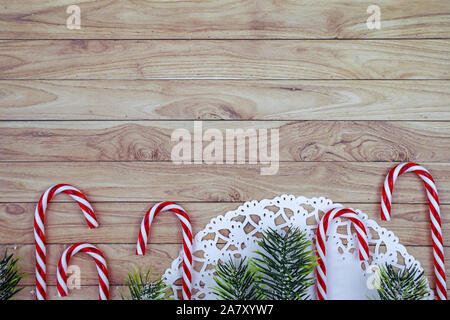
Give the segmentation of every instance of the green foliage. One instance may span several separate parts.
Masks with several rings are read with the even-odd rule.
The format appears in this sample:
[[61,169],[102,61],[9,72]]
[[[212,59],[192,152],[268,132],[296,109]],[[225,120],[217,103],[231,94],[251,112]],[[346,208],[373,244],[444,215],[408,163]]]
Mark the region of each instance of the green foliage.
[[260,250],[256,251],[257,257],[246,263],[245,259],[238,261],[232,259],[216,267],[216,276],[214,280],[218,286],[212,288],[219,298],[227,300],[259,300],[263,299],[276,300],[300,300],[309,298],[307,293],[309,288],[314,282],[312,273],[316,265],[315,251],[308,249],[313,242],[306,240],[306,235],[295,229],[280,233],[270,228],[263,236],[262,240],[258,242]]
[[17,293],[24,288],[18,288],[17,286],[22,278],[26,275],[22,273],[18,264],[19,258],[13,258],[13,254],[8,255],[7,250],[6,250],[3,258],[0,262],[0,300],[10,300]]
[[[135,271],[132,273],[128,273],[128,277],[126,282],[131,296],[131,300],[163,300],[168,299],[169,292],[169,287],[165,285],[162,279],[160,278],[154,281],[151,281],[151,275],[152,271],[150,270],[144,275],[139,272]],[[122,299],[125,300],[128,299],[120,292]]]
[[216,272],[217,276],[213,278],[217,285],[216,287],[212,288],[215,295],[224,300],[262,300],[262,292],[257,284],[259,281],[256,271],[251,266],[245,258],[237,261],[232,259],[216,266]]
[[262,239],[259,243],[261,250],[257,251],[258,257],[252,261],[261,275],[261,289],[265,297],[270,300],[300,300],[309,299],[308,293],[308,289],[314,282],[312,274],[315,268],[317,259],[314,250],[308,250],[312,242],[306,239],[306,235],[297,229],[289,229],[283,234],[279,233],[275,230],[269,229],[264,235]]
[[376,288],[381,300],[420,300],[429,297],[429,292],[426,285],[428,284],[423,272],[419,272],[419,269],[415,266],[406,267],[398,271],[396,271],[392,265],[380,266],[379,275],[379,282]]

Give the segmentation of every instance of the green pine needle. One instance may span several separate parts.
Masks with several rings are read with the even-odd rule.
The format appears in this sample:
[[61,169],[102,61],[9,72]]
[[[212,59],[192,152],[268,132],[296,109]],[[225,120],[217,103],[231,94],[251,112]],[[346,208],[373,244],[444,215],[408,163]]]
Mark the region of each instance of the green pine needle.
[[417,266],[406,267],[398,271],[396,271],[392,265],[385,265],[380,267],[379,274],[379,284],[377,287],[377,291],[381,300],[421,300],[429,297],[428,283],[424,275],[424,271],[420,272]]
[[[128,273],[128,277],[126,283],[130,293],[131,300],[163,300],[168,299],[169,293],[168,294],[169,288],[160,277],[157,281],[151,281],[152,270],[150,270],[144,275],[136,270],[132,273]],[[128,299],[120,291],[120,294],[123,300]]]
[[309,299],[308,290],[314,282],[312,274],[316,266],[316,259],[315,251],[307,249],[311,246],[312,242],[307,239],[305,234],[296,229],[289,229],[282,235],[275,230],[269,229],[263,236],[262,240],[258,242],[261,248],[257,253],[259,257],[255,258],[253,262],[261,276],[261,289],[265,297],[270,300],[300,300]]
[[230,260],[216,266],[216,274],[218,275],[213,278],[217,286],[212,289],[214,294],[218,296],[218,298],[225,300],[260,300],[263,298],[262,293],[257,284],[259,280],[257,276],[256,272],[246,260],[245,258],[238,261],[230,258]]
[[19,288],[17,287],[20,281],[26,274],[21,273],[21,270],[18,264],[19,258],[13,258],[13,254],[8,255],[7,250],[6,250],[3,258],[0,262],[0,300],[11,300],[13,296],[23,289],[23,287]]

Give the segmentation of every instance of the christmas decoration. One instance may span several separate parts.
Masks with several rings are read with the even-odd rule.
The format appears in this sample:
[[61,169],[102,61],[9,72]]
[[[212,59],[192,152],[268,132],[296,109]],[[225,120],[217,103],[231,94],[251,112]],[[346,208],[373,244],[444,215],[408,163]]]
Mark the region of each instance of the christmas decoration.
[[314,282],[311,275],[315,268],[315,264],[316,258],[313,250],[309,250],[312,244],[306,237],[306,235],[295,228],[279,231],[272,229],[265,231],[262,240],[257,242],[260,248],[256,252],[257,256],[252,260],[260,274],[261,280],[261,289],[265,297],[270,300],[300,300],[309,299],[308,289]]
[[46,258],[45,235],[45,217],[47,206],[54,196],[60,193],[66,193],[75,200],[80,207],[86,219],[89,228],[96,228],[98,223],[92,207],[86,198],[79,190],[72,186],[65,184],[59,184],[51,187],[42,195],[36,207],[34,221],[34,233],[36,249],[35,248],[36,270],[36,299],[41,300],[46,300]]
[[182,257],[183,264],[182,275],[183,273],[182,284],[182,296],[184,300],[191,300],[192,280],[192,269],[193,271],[192,262],[192,243],[193,241],[192,230],[189,216],[182,207],[173,202],[166,201],[155,204],[152,208],[147,211],[142,221],[137,243],[136,255],[145,255],[145,249],[150,230],[150,226],[155,216],[162,212],[168,211],[169,212],[173,212],[179,219],[182,227],[183,241]]
[[[132,273],[129,273],[126,282],[131,298],[131,300],[164,300],[168,298],[168,291],[170,288],[164,284],[163,280],[160,278],[154,281],[151,281],[151,277],[152,271],[150,270],[144,275],[136,270]],[[127,299],[121,292],[121,296],[123,300]]]
[[366,228],[356,212],[350,209],[337,207],[339,208],[330,209],[320,221],[317,233],[316,243],[317,253],[319,257],[317,271],[317,296],[319,300],[327,300],[327,273],[325,264],[326,256],[326,250],[325,243],[329,222],[337,218],[342,217],[348,218],[353,224],[357,233],[359,248],[359,258],[363,261],[369,259],[369,252]]
[[[193,261],[197,267],[192,272],[192,299],[218,299],[213,288],[218,284],[213,280],[217,275],[213,267],[226,262],[232,257],[240,257],[252,260],[258,257],[259,243],[264,233],[271,229],[283,234],[281,230],[296,229],[305,234],[305,240],[315,241],[317,234],[321,235],[327,258],[323,261],[326,272],[326,294],[328,299],[367,299],[367,297],[377,297],[377,290],[369,285],[374,275],[373,268],[382,265],[391,265],[398,269],[415,266],[420,272],[423,270],[419,263],[406,249],[392,231],[379,226],[375,220],[369,219],[365,213],[356,209],[346,209],[353,220],[344,216],[328,218],[327,228],[323,225],[322,233],[318,228],[321,218],[332,209],[343,210],[341,205],[323,197],[314,198],[298,197],[291,195],[283,195],[270,199],[246,202],[234,210],[214,218],[201,230],[196,234],[193,244]],[[180,276],[183,266],[183,253],[180,253],[163,275],[164,282],[171,287],[176,299],[182,289]],[[316,286],[311,284],[306,294],[313,299],[318,298]],[[433,294],[427,281],[426,287],[432,299]],[[311,245],[307,250],[313,250],[315,246]],[[367,261],[360,259],[370,257]]]
[[237,260],[230,257],[230,259],[223,263],[216,266],[216,270],[217,276],[213,278],[217,285],[213,289],[216,296],[223,300],[260,300],[264,297],[260,285],[260,279],[257,270],[251,266],[249,262],[245,258]]
[[380,300],[421,300],[429,298],[429,292],[427,289],[427,281],[424,276],[424,272],[419,270],[416,266],[412,266],[403,268],[398,271],[391,265],[385,265],[380,267],[379,273],[377,281],[378,282],[376,287]]
[[[416,173],[424,182],[429,205],[436,285],[436,297],[432,292],[419,262],[414,259],[391,231],[381,227],[364,213],[356,209],[346,208],[323,197],[315,198],[297,197],[285,195],[271,199],[247,202],[238,209],[212,219],[210,223],[193,238],[189,216],[181,206],[169,201],[157,203],[147,211],[141,223],[136,250],[136,255],[144,255],[152,221],[161,212],[172,212],[181,221],[183,245],[178,257],[160,279],[151,282],[151,271],[143,274],[136,272],[128,274],[127,284],[132,300],[158,300],[167,298],[170,287],[175,298],[181,297],[185,300],[214,298],[247,300],[335,299],[358,299],[370,297],[382,299],[404,299],[408,300],[433,299],[446,300],[447,296],[442,234],[438,192],[433,178],[428,170],[416,163],[402,163],[391,169],[385,180],[381,198],[381,220],[391,220],[393,186],[400,175],[410,172]],[[66,184],[59,184],[49,188],[41,197],[36,207],[34,221],[36,272],[36,299],[46,299],[46,274],[45,217],[47,206],[56,194],[65,193],[78,203],[90,228],[96,228],[98,223],[92,207],[86,198],[78,189]],[[102,253],[93,245],[86,243],[78,243],[65,250],[58,265],[58,292],[61,297],[67,295],[67,265],[72,255],[82,251],[89,254],[95,261],[99,275],[99,296],[103,301],[109,298],[108,270]],[[5,255],[0,268],[0,290],[4,288],[4,293],[0,293],[0,297],[11,298],[17,291],[16,287],[22,276],[16,267],[17,259]],[[373,268],[381,267],[379,274],[380,285],[376,288],[369,285]]]
[[442,300],[447,300],[447,293],[443,245],[439,201],[437,189],[433,178],[427,169],[415,163],[403,163],[391,169],[385,180],[384,187],[382,191],[381,204],[381,216],[382,220],[390,221],[393,188],[396,181],[399,176],[405,173],[412,172],[417,174],[423,181],[426,191],[429,204],[429,208],[431,224],[431,235],[433,243],[434,268],[435,274],[437,299]]
[[68,295],[67,280],[67,270],[69,262],[72,256],[80,252],[84,252],[91,256],[96,264],[99,280],[99,300],[109,300],[109,287],[108,272],[107,265],[102,252],[93,245],[88,243],[77,243],[72,245],[64,251],[59,261],[57,271],[57,284],[58,294],[61,298]]
[[8,254],[7,250],[5,250],[4,258],[0,260],[0,300],[8,300],[12,299],[12,297],[23,289],[17,287],[21,279],[26,275],[22,273],[18,264],[19,258],[13,258],[13,254]]

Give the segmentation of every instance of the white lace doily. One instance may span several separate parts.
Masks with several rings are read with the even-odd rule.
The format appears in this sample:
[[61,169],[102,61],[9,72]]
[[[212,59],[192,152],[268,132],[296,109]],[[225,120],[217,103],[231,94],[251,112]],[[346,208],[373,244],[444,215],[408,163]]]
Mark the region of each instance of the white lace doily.
[[[270,200],[252,201],[245,203],[236,210],[228,212],[212,219],[194,238],[193,250],[194,270],[192,276],[193,287],[192,294],[192,299],[217,299],[210,289],[216,285],[213,279],[214,273],[214,268],[219,262],[228,260],[230,256],[251,258],[255,256],[254,252],[259,248],[257,242],[260,238],[263,231],[269,228],[280,230],[287,227],[296,227],[306,233],[307,237],[315,243],[315,230],[320,219],[326,211],[333,207],[341,206],[323,197],[316,198],[296,197],[292,195],[283,195]],[[375,273],[373,266],[380,265],[387,263],[399,267],[416,265],[423,270],[418,261],[410,255],[393,232],[381,227],[364,213],[359,210],[355,209],[362,219],[368,231],[368,236],[371,258],[367,261],[362,262],[358,258],[356,246],[357,240],[356,235],[352,230],[351,223],[346,219],[337,219],[330,224],[326,243],[327,290],[329,299],[364,299],[377,297],[376,290],[371,286]],[[170,268],[165,271],[164,278],[166,283],[171,286],[175,293],[181,289],[181,251],[179,257],[173,261]],[[311,285],[310,296],[316,298],[315,288]],[[431,300],[433,294],[428,285]],[[178,294],[174,294],[174,298],[178,298]]]

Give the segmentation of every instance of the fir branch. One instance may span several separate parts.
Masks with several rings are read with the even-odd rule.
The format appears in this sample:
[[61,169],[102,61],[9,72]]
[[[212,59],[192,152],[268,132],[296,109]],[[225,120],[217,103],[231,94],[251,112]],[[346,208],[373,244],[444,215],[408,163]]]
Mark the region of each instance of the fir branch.
[[21,270],[18,264],[19,258],[13,258],[13,254],[8,255],[7,249],[3,258],[0,262],[0,300],[10,300],[16,294],[23,289],[23,287],[19,288],[17,287],[21,279],[26,276]]
[[307,250],[313,243],[306,239],[306,234],[302,233],[297,229],[289,229],[282,235],[275,230],[269,229],[263,236],[262,240],[258,242],[261,248],[257,253],[259,257],[255,258],[252,262],[260,273],[261,281],[261,289],[264,295],[270,300],[300,300],[309,299],[308,292],[309,287],[314,283],[312,276],[317,260],[314,250]]
[[[163,300],[168,299],[168,293],[169,287],[165,284],[161,278],[155,281],[151,281],[152,270],[149,270],[144,276],[142,273],[135,270],[133,273],[128,273],[128,277],[126,283],[131,296],[131,300]],[[120,294],[123,300],[128,299],[120,291]]]
[[213,278],[217,286],[212,288],[214,294],[219,298],[225,300],[260,300],[263,298],[262,293],[258,285],[259,280],[256,271],[251,266],[249,262],[246,262],[246,258],[237,261],[231,258],[230,260],[216,266],[216,274],[218,275]]
[[385,265],[380,267],[379,272],[379,282],[376,287],[380,300],[421,300],[429,297],[428,283],[423,271],[419,272],[418,266],[405,267],[397,272],[392,265]]

